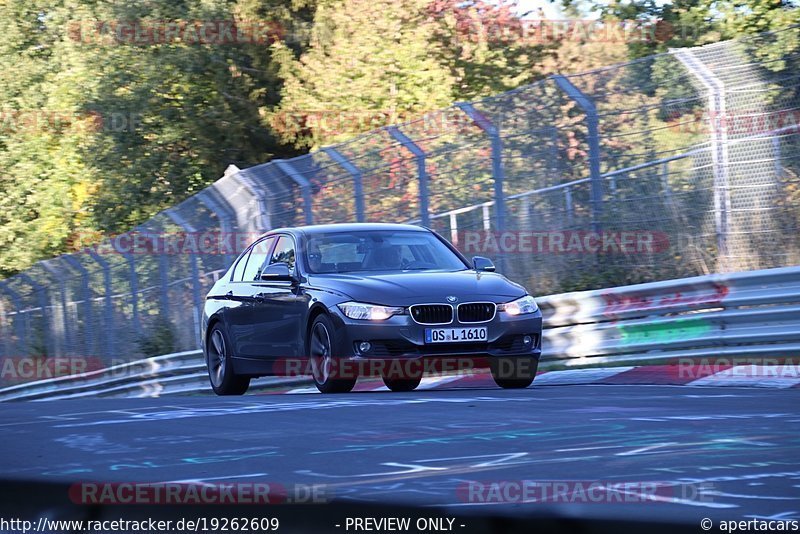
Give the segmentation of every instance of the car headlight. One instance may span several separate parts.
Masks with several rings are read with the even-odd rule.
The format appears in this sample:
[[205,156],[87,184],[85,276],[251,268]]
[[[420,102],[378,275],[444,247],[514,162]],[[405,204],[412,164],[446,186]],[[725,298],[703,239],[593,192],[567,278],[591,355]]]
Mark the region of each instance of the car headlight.
[[380,321],[387,319],[396,314],[401,314],[405,311],[403,307],[393,307],[354,302],[347,302],[338,305],[339,309],[350,319]]
[[533,296],[527,295],[508,303],[500,304],[496,307],[499,311],[503,311],[510,315],[519,315],[535,313],[538,309],[538,306]]

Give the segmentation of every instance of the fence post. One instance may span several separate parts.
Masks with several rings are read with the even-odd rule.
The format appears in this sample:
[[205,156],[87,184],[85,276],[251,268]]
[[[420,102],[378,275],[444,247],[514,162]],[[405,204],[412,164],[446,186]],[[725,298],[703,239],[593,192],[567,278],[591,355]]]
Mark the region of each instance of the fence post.
[[166,324],[171,325],[170,314],[170,301],[168,293],[169,283],[168,267],[166,254],[163,250],[158,253],[158,264],[160,291],[159,292],[159,303],[160,313],[162,317],[162,324]]
[[170,301],[168,293],[169,281],[167,258],[164,247],[158,245],[165,236],[165,229],[161,226],[149,226],[152,219],[144,226],[136,227],[144,229],[140,235],[148,242],[153,243],[154,250],[152,255],[157,256],[157,263],[159,284],[158,299],[159,304],[158,311],[160,318],[161,324],[171,324],[170,319]]
[[135,333],[140,337],[142,334],[142,330],[138,306],[138,278],[134,256],[130,251],[122,252],[122,255],[128,264],[132,312],[132,320]]
[[457,216],[455,212],[452,211],[448,213],[449,217],[449,223],[450,229],[451,241],[454,245],[458,246],[459,242],[458,233],[458,229]]
[[520,214],[518,217],[518,228],[531,229],[531,206],[530,195],[525,195],[520,197],[519,196],[520,208]]
[[690,49],[671,49],[670,51],[681,63],[699,82],[708,91],[708,102],[709,120],[712,131],[710,135],[713,173],[715,224],[720,268],[724,271],[728,262],[728,247],[727,238],[729,231],[729,215],[731,208],[728,167],[728,143],[726,127],[724,123],[726,119],[725,88],[723,83],[702,61],[698,59]]
[[572,226],[573,222],[573,203],[571,190],[570,190],[569,186],[564,188],[565,194],[565,208],[567,216],[568,225]]
[[[218,216],[220,228],[223,236],[231,235],[233,226],[231,222],[233,218],[215,199],[208,189],[198,193],[199,200]],[[232,265],[235,256],[226,250],[223,256],[223,260],[226,266]],[[238,249],[235,254],[238,254]]]
[[491,143],[492,171],[493,177],[495,209],[495,227],[498,232],[503,232],[505,229],[505,217],[506,211],[504,191],[504,170],[502,160],[502,141],[500,135],[499,127],[494,124],[484,115],[475,109],[471,103],[462,103],[456,104],[471,120],[489,136]]
[[43,331],[42,333],[48,356],[56,356],[55,341],[55,337],[50,333],[52,332],[49,318],[48,305],[48,298],[47,291],[44,285],[40,284],[24,272],[20,272],[17,276],[26,283],[32,287],[37,296],[42,313]]
[[226,175],[230,177],[245,187],[249,193],[256,197],[257,203],[259,207],[259,215],[257,227],[258,232],[265,232],[273,227],[271,217],[270,203],[268,201],[268,196],[262,187],[258,186],[251,177],[249,169],[245,169],[237,172]]
[[[222,178],[228,178],[243,186],[249,193],[255,197],[258,208],[258,217],[256,221],[256,229],[258,233],[265,232],[272,227],[272,209],[266,189],[258,186],[253,178],[250,174],[255,167],[248,169],[241,169],[235,165],[228,165]],[[239,243],[238,236],[236,242]]]
[[304,208],[305,224],[309,225],[313,224],[313,213],[311,185],[309,181],[299,172],[292,166],[289,160],[276,160],[278,159],[272,161],[287,175],[300,186],[303,198]]
[[14,345],[15,356],[22,356],[23,348],[25,345],[25,340],[30,338],[26,334],[26,325],[23,319],[23,304],[22,299],[18,293],[11,288],[9,286],[6,281],[0,281],[0,288],[8,294],[14,304],[16,311],[16,318],[14,321],[14,328],[17,338],[17,339]]
[[562,75],[555,75],[551,77],[559,88],[563,91],[585,112],[588,134],[589,156],[593,231],[599,232],[602,213],[603,193],[603,187],[600,167],[599,118],[593,101],[576,87],[569,79]]
[[667,202],[672,206],[672,193],[671,188],[669,184],[669,162],[663,162],[661,165],[661,170],[660,177],[664,195]]
[[75,343],[69,323],[69,314],[67,305],[66,288],[66,280],[63,272],[57,269],[50,264],[53,260],[45,260],[40,262],[42,268],[48,272],[54,280],[58,281],[60,288],[62,312],[64,343],[64,355],[74,355]]
[[[203,311],[200,294],[198,259],[199,249],[197,254],[191,252],[188,254],[191,266],[192,290],[192,300],[194,309],[192,316],[194,323],[194,336],[196,340],[198,349],[201,346],[199,321]],[[175,209],[171,208],[165,211],[165,214],[174,222],[190,234],[196,233],[196,229],[187,221],[183,217],[179,215]]]
[[85,309],[83,334],[84,340],[84,351],[89,351],[92,355],[96,355],[96,341],[94,337],[94,318],[90,287],[89,286],[89,273],[77,260],[67,253],[61,257],[69,266],[80,273],[82,290],[82,297],[85,303]]
[[[502,234],[506,228],[506,210],[504,190],[505,177],[502,156],[502,141],[499,128],[484,115],[475,109],[471,103],[460,102],[456,104],[475,124],[489,136],[491,144],[491,149],[493,184],[493,191],[495,211],[495,229],[498,234]],[[502,250],[498,256],[500,271],[505,273],[505,254]],[[490,231],[486,224],[488,206],[484,206],[484,230]]]
[[419,186],[420,208],[420,217],[422,225],[426,227],[430,226],[428,183],[428,178],[426,166],[426,156],[424,151],[413,141],[395,126],[390,126],[385,129],[392,137],[412,153],[415,157],[417,162]]
[[323,147],[322,150],[329,155],[329,157],[351,174],[353,179],[355,199],[356,217],[357,222],[365,222],[365,210],[363,188],[363,179],[361,171],[333,147]]
[[105,297],[104,316],[104,325],[103,325],[105,344],[105,352],[108,357],[114,358],[114,343],[113,338],[114,327],[112,291],[110,268],[109,264],[91,247],[85,249],[90,257],[101,266],[103,273]]
[[783,178],[783,167],[782,162],[781,141],[780,137],[773,137],[772,142],[774,154],[774,161],[776,175],[779,181]]

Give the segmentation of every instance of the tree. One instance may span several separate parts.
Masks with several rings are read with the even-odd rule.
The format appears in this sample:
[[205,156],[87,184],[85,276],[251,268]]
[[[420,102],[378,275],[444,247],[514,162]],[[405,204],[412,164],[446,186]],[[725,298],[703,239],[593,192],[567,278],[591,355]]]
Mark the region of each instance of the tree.
[[[593,8],[605,21],[639,21],[650,24],[656,30],[654,39],[632,42],[628,45],[631,58],[642,57],[680,47],[694,46],[782,29],[800,22],[800,5],[794,0],[674,0],[670,2],[656,2],[652,0],[634,0],[629,2],[595,3]],[[572,0],[564,0],[565,5],[570,5]]]
[[526,42],[519,30],[520,22],[507,2],[493,3],[480,1],[436,0],[345,0],[323,2],[316,11],[310,49],[296,60],[283,49],[281,74],[285,81],[280,106],[268,111],[270,125],[282,134],[282,139],[301,147],[313,148],[350,138],[358,133],[445,107],[453,102],[498,93],[541,78],[540,64],[550,49],[548,45]]
[[[2,125],[0,132],[0,179],[4,193],[0,201],[0,273],[9,275],[40,259],[72,250],[79,233],[114,233],[129,229],[218,179],[230,163],[246,168],[274,157],[295,156],[297,150],[280,142],[259,116],[259,110],[279,103],[281,82],[272,53],[272,41],[285,40],[290,53],[301,53],[307,42],[301,34],[286,29],[312,20],[315,0],[211,0],[203,3],[169,1],[97,3],[84,0],[62,0],[54,2],[7,0],[0,7],[7,28],[0,37],[0,68],[15,75],[0,78]],[[197,29],[207,23],[218,28],[227,25],[252,32],[226,40],[202,35]],[[182,30],[169,39],[164,31],[169,23]],[[260,35],[252,27],[262,24]]]

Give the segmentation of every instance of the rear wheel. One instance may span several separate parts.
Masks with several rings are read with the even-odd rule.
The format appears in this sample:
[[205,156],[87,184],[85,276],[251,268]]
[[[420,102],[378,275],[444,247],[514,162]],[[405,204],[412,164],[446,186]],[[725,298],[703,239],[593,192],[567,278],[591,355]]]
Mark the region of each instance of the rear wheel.
[[231,359],[230,346],[221,324],[217,323],[212,328],[206,348],[206,361],[211,385],[214,392],[218,395],[243,395],[249,387],[251,377],[238,375],[234,373]]
[[496,384],[502,388],[507,389],[515,389],[526,388],[531,385],[534,380],[538,367],[538,360],[530,357],[499,357],[490,359],[490,368],[492,376]]
[[387,388],[394,392],[410,392],[417,388],[421,381],[421,376],[413,378],[392,378],[384,376],[383,381]]
[[342,370],[332,353],[333,349],[332,337],[334,330],[332,323],[326,315],[320,315],[314,321],[310,330],[308,343],[310,360],[313,379],[318,390],[323,393],[345,393],[352,390],[357,380],[357,376],[347,377],[341,377]]

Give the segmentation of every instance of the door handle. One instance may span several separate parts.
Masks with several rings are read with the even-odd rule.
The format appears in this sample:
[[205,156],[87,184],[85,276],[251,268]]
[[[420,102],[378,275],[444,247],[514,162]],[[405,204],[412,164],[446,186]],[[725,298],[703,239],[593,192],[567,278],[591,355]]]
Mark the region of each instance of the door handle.
[[225,294],[227,295],[224,295],[228,298],[234,297],[233,296],[233,292],[232,290]]

